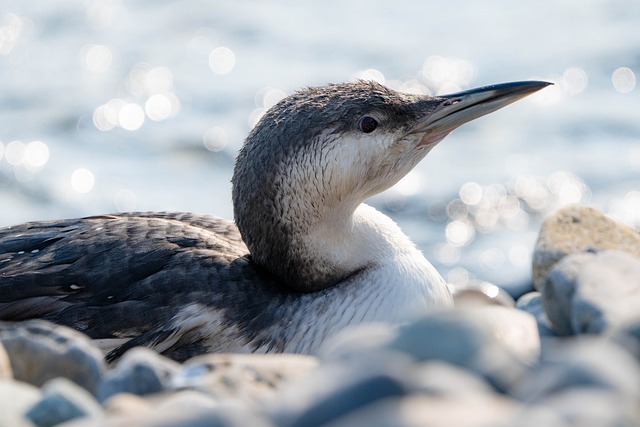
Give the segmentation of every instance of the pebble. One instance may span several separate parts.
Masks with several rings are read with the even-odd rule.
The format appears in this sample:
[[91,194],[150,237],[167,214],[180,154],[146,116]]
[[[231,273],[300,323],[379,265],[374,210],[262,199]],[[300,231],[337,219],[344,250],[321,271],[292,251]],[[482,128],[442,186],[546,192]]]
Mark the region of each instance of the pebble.
[[13,378],[13,372],[11,367],[11,363],[7,352],[0,341],[0,381],[5,380],[9,380]]
[[30,320],[21,322],[0,322],[0,342],[8,354],[15,379],[29,383],[39,387],[49,380],[58,377],[65,377],[93,393],[106,366],[101,351],[95,347],[87,336],[67,327],[61,326],[42,320]]
[[555,266],[547,276],[542,294],[542,301],[548,317],[557,332],[564,335],[587,333],[601,333],[614,328],[623,328],[640,322],[640,259],[623,252],[613,251],[574,254],[567,256]]
[[540,363],[527,375],[523,379],[513,391],[514,396],[525,402],[540,402],[558,393],[573,389],[594,389],[609,392],[620,399],[640,402],[640,366],[631,354],[604,336],[583,336],[578,339],[549,338],[543,343]]
[[516,305],[516,309],[524,311],[532,315],[536,320],[539,334],[541,337],[552,336],[557,336],[556,332],[553,328],[553,326],[546,313],[543,306],[541,293],[537,291],[532,291],[521,296],[518,300]]
[[603,250],[616,250],[623,251],[640,258],[640,236],[633,230],[611,219],[595,209],[584,205],[572,205],[561,209],[554,214],[546,218],[542,226],[538,237],[533,256],[532,269],[534,286],[539,291],[543,290],[546,275],[556,263],[566,256],[573,253],[580,253],[592,248]]
[[316,367],[318,363],[316,357],[301,355],[265,354],[209,354],[189,359],[172,380],[174,389],[189,389],[201,391],[219,400],[230,399],[239,399],[244,402],[258,403],[270,398],[285,385],[303,376]]
[[31,421],[24,417],[27,410],[40,400],[42,393],[38,387],[23,382],[6,380],[0,380],[0,426],[5,427],[30,427],[34,425]]
[[515,307],[515,302],[512,296],[505,290],[489,282],[483,282],[471,281],[464,284],[448,284],[449,289],[453,297],[454,301],[456,307],[472,307],[486,305],[496,305],[508,307]]
[[322,426],[358,409],[382,400],[407,395],[414,387],[410,372],[414,362],[408,357],[397,352],[385,351],[381,349],[358,361],[352,360],[347,362],[322,364],[308,375],[282,392],[269,411],[276,425],[284,427],[307,427]]
[[179,372],[181,367],[179,363],[158,354],[148,348],[136,347],[125,353],[116,366],[105,374],[97,388],[96,395],[99,401],[103,402],[110,397],[120,393],[130,393],[142,396],[172,390],[172,377]]
[[496,306],[490,306],[471,310],[454,310],[432,313],[400,330],[395,339],[390,343],[389,347],[406,353],[420,360],[440,360],[469,370],[488,380],[497,390],[504,391],[514,386],[526,371],[527,366],[537,359],[540,343],[535,319],[530,315],[522,311]]
[[490,426],[506,421],[513,416],[517,408],[517,404],[504,397],[489,394],[472,397],[448,397],[421,395],[416,395],[386,400],[375,405],[363,408],[326,425],[326,427],[351,427],[355,426],[380,427],[420,427],[424,426],[435,427],[477,427]]
[[65,378],[60,377],[47,382],[42,388],[42,398],[27,410],[25,416],[33,422],[37,427],[51,427],[73,419],[86,417],[99,418],[102,414],[102,407],[98,404],[90,393],[73,382]]

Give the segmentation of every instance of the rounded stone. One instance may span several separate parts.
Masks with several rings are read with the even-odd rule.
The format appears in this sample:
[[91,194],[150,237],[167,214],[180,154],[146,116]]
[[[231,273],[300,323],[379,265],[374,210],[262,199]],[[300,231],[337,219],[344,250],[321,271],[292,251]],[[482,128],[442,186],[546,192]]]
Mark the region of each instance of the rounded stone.
[[423,426],[436,427],[472,427],[493,426],[506,421],[513,416],[518,407],[516,403],[504,397],[494,394],[461,397],[413,395],[402,398],[388,399],[362,408],[323,426],[325,427],[349,427],[353,426],[384,427],[390,426],[403,427],[419,427]]
[[548,398],[557,393],[572,389],[588,389],[605,390],[618,396],[638,400],[640,396],[640,366],[631,354],[604,337],[582,336],[574,339],[548,338],[544,341],[540,362],[529,374],[524,377],[513,391],[514,395],[525,402],[536,403]]
[[322,426],[360,408],[382,400],[406,395],[415,389],[411,375],[411,369],[416,363],[401,353],[384,350],[379,350],[370,353],[359,361],[344,361],[337,363],[322,364],[315,370],[278,394],[269,411],[276,425],[291,427],[307,427]]
[[13,427],[30,427],[34,425],[31,421],[24,417],[25,412],[41,399],[42,393],[37,387],[23,382],[6,380],[0,380],[0,426]]
[[158,354],[148,348],[137,347],[126,352],[114,368],[105,373],[97,389],[96,395],[99,401],[103,402],[108,398],[119,393],[129,393],[139,395],[146,395],[166,391],[172,389],[172,378],[180,369],[180,364]]
[[487,306],[471,309],[461,309],[432,313],[401,329],[389,347],[406,353],[420,360],[440,360],[470,370],[488,381],[498,390],[505,391],[511,388],[527,370],[529,365],[537,361],[540,342],[535,319],[527,313],[518,310],[497,306]]
[[555,330],[562,335],[585,333],[600,333],[613,328],[622,328],[640,322],[640,259],[623,252],[615,251],[604,251],[575,254],[566,257],[554,267],[547,276],[542,294],[542,300],[545,311]]
[[515,307],[515,302],[512,296],[505,290],[494,284],[487,282],[478,282],[465,283],[464,285],[448,284],[449,289],[454,299],[454,303],[456,307],[471,307],[487,305],[495,305],[509,307]]
[[312,356],[289,354],[208,354],[190,359],[185,363],[180,371],[171,379],[174,389],[188,389],[201,391],[219,400],[226,399],[237,399],[247,402],[260,402],[271,397],[285,385],[305,375],[311,370],[317,367],[317,359]]
[[43,386],[41,399],[36,403],[26,412],[25,416],[33,422],[37,427],[51,427],[73,419],[89,417],[94,419],[102,416],[102,408],[95,400],[91,394],[73,382],[65,378],[58,378],[48,382]]
[[592,248],[603,250],[616,250],[623,251],[640,258],[640,236],[632,229],[611,219],[595,209],[584,205],[572,205],[559,210],[545,219],[540,231],[533,255],[532,269],[534,285],[539,292],[543,290],[546,276],[556,263],[566,256],[573,253],[580,253]]
[[7,352],[0,341],[0,381],[5,380],[9,380],[13,379],[13,372],[11,367],[11,363]]
[[538,328],[538,331],[541,337],[550,336],[558,336],[544,309],[542,299],[541,293],[537,291],[533,291],[523,295],[517,300],[516,308],[532,315],[536,320]]
[[105,369],[105,362],[101,351],[95,347],[87,336],[72,329],[42,320],[31,320],[20,322],[0,322],[0,341],[8,354],[15,379],[39,386],[51,379],[58,377],[65,377],[93,393]]

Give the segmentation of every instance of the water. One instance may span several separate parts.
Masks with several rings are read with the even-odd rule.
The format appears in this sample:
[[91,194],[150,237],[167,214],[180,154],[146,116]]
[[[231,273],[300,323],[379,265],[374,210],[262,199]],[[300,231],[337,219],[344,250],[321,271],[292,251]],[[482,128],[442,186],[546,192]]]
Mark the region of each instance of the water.
[[640,4],[637,0],[551,1],[420,2],[334,1],[302,5],[298,2],[172,1],[123,2],[110,0],[38,2],[4,0],[0,5],[0,226],[26,221],[132,210],[187,210],[231,217],[230,182],[233,159],[247,132],[267,107],[298,88],[365,77],[408,91],[442,93],[493,83],[534,78],[555,81],[556,85],[508,108],[463,127],[447,138],[416,170],[394,188],[369,202],[393,216],[450,281],[487,280],[516,290],[528,281],[531,251],[543,216],[567,203],[587,202],[635,228],[640,228],[640,90],[635,84],[640,75]]

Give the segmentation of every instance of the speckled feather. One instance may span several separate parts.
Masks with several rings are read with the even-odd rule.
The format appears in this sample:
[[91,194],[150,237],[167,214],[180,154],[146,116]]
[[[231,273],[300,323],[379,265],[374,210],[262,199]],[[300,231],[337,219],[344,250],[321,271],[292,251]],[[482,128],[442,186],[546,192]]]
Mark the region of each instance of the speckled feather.
[[[251,332],[261,330],[283,320],[275,306],[286,304],[287,299],[293,297],[292,292],[280,286],[273,276],[250,261],[237,229],[232,222],[211,216],[185,213],[154,213],[109,215],[58,221],[34,222],[0,229],[0,319],[17,320],[37,317],[73,327],[95,338],[137,337],[111,355],[115,357],[133,345],[155,346],[173,333],[180,325],[172,320],[186,304],[196,303],[222,314],[222,324],[234,324],[248,341],[252,339]],[[178,360],[196,354],[202,338],[196,333],[164,352]],[[205,350],[212,351],[216,348],[208,338]],[[219,350],[223,351],[229,342],[219,342]],[[243,310],[225,310],[228,306]],[[193,348],[181,348],[187,344]]]

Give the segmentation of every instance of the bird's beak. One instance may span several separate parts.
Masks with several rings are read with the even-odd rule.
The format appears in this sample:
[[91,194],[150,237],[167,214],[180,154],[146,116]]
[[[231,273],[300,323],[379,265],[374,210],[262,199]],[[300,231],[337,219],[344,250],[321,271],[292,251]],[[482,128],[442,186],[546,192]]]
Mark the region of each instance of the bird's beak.
[[442,99],[441,103],[418,123],[408,134],[414,134],[419,133],[424,135],[418,145],[430,145],[438,142],[459,126],[500,109],[533,93],[551,84],[543,81],[524,81],[499,84],[481,87],[448,95],[439,96],[435,99]]

